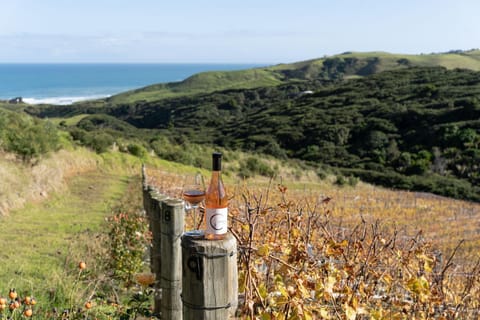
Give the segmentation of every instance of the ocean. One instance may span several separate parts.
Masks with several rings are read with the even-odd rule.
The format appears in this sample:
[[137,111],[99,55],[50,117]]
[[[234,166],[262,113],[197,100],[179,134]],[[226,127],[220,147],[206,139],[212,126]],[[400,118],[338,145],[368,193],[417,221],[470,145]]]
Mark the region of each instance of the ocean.
[[117,94],[126,91],[158,83],[181,81],[194,74],[206,71],[218,71],[239,70],[262,66],[258,64],[89,64],[81,63],[77,64],[0,64],[0,100],[7,100],[20,97],[27,103],[33,104],[46,103],[67,105],[77,101],[102,98]]

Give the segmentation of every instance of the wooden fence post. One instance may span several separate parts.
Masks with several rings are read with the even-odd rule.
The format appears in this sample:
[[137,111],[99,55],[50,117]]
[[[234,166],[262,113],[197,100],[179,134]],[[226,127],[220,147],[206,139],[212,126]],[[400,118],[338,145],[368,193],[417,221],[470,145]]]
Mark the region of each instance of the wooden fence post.
[[182,238],[182,268],[183,272],[182,287],[183,315],[183,320],[224,320],[234,315],[238,302],[238,282],[237,259],[237,247],[236,240],[231,233],[228,233],[225,239],[212,241],[199,238],[185,233]]
[[181,299],[182,281],[182,270],[181,239],[184,229],[184,220],[185,216],[184,209],[184,201],[177,199],[169,199],[164,201],[162,205],[161,228],[161,250],[160,267],[161,271],[160,282],[160,286],[162,290],[161,309],[161,319],[182,320],[182,303]]
[[[142,170],[141,168],[142,176],[142,188],[143,202],[143,206],[149,225],[149,230],[153,235],[152,228],[152,216],[153,212],[152,207],[152,199],[150,195],[151,189],[147,181],[146,169],[144,164],[142,164]],[[154,273],[153,269],[152,250],[151,248],[148,248],[149,257],[150,261],[150,268],[152,273]]]
[[161,262],[162,258],[161,247],[161,226],[163,206],[163,202],[167,200],[168,196],[159,193],[156,189],[150,188],[149,196],[150,194],[152,213],[150,219],[150,223],[152,235],[151,258],[151,267],[152,271],[155,275],[156,281],[155,285],[154,308],[154,314],[160,314],[161,308],[162,294],[163,294],[161,286]]
[[[147,185],[148,186],[144,186],[143,193],[143,204],[145,212],[146,218],[147,216],[149,230],[152,234],[153,237],[153,225],[154,205],[153,201],[152,194],[151,194],[153,191],[151,187]],[[150,268],[152,273],[155,273],[153,265],[153,250],[152,248],[154,244],[152,238],[152,243],[148,249],[149,253],[150,264]]]

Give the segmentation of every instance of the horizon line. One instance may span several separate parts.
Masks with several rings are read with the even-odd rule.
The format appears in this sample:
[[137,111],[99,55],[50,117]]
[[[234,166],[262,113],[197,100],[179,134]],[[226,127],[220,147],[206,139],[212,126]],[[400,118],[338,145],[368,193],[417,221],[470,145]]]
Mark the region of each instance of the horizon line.
[[173,64],[187,64],[196,65],[200,64],[223,65],[268,65],[277,64],[283,62],[180,62],[182,61],[174,62],[165,62],[147,61],[149,62],[141,61],[0,61],[0,65],[15,64]]

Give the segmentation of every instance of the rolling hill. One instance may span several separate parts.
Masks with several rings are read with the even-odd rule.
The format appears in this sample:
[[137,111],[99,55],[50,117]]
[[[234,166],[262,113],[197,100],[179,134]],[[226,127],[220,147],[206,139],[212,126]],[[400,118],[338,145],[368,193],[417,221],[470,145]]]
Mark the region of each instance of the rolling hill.
[[480,50],[473,50],[469,51],[455,51],[448,53],[412,55],[377,52],[362,53],[358,52],[349,52],[333,56],[288,64],[281,64],[267,67],[236,71],[209,72],[199,73],[180,82],[153,85],[120,94],[107,99],[108,103],[116,104],[143,101],[152,101],[167,97],[173,97],[231,89],[245,89],[278,85],[293,81],[301,81],[317,79],[340,79],[352,77],[364,76],[385,71],[417,66],[427,67],[440,66],[449,69],[459,68],[480,71]]
[[[359,177],[366,181],[401,189],[428,191],[447,196],[480,201],[480,180],[478,164],[480,160],[480,72],[475,71],[480,65],[479,51],[411,56],[382,53],[346,53],[334,57],[266,68],[228,73],[205,73],[194,76],[182,82],[163,84],[140,90],[135,93],[129,92],[106,101],[81,103],[70,106],[38,106],[25,108],[28,113],[41,117],[66,117],[77,116],[78,122],[63,121],[63,126],[70,131],[73,138],[93,147],[98,151],[118,139],[133,140],[160,155],[165,144],[181,145],[200,144],[267,154],[283,159],[299,159],[316,168],[321,176],[326,171],[332,171],[339,175]],[[187,162],[193,158],[183,154],[177,158]],[[461,65],[468,68],[453,68]]]

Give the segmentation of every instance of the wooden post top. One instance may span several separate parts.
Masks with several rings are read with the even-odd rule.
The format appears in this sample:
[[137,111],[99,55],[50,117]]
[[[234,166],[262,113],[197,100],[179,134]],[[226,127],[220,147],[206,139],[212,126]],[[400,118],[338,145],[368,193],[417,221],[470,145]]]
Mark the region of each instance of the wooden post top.
[[231,233],[227,233],[226,238],[219,240],[207,240],[195,234],[189,234],[187,231],[182,237],[182,255],[183,273],[182,288],[183,316],[184,320],[224,320],[229,318],[229,315],[234,315],[238,302],[238,289],[237,252],[236,238]]
[[182,235],[182,246],[186,248],[193,247],[202,247],[204,248],[209,247],[214,247],[226,249],[231,249],[232,245],[236,244],[236,240],[232,233],[228,232],[224,238],[220,240],[208,240],[195,234],[190,234],[187,232]]

